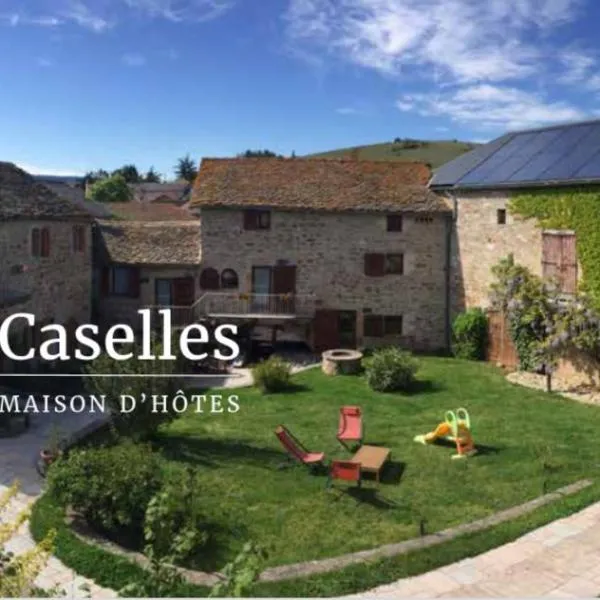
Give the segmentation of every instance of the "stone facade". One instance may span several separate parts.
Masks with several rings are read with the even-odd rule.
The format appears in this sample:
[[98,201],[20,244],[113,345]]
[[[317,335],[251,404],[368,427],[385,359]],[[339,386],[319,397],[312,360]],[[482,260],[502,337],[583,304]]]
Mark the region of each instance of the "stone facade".
[[[64,325],[89,323],[92,298],[92,266],[91,227],[89,222],[40,220],[36,221],[14,220],[0,223],[0,285],[5,300],[0,304],[0,321],[17,312],[27,312],[35,315],[37,324],[55,323]],[[50,236],[49,257],[32,257],[31,233],[34,228],[48,228]],[[84,251],[75,251],[73,243],[73,229],[75,225],[85,227]],[[1,368],[6,369],[12,368],[6,360]]]
[[[510,197],[509,192],[455,192],[454,196],[456,201],[454,234],[452,240],[452,309],[453,315],[469,307],[489,307],[489,288],[493,281],[491,270],[501,259],[512,253],[516,262],[526,267],[536,274],[542,276],[542,231],[533,220],[525,220],[511,214],[508,208]],[[506,220],[505,225],[498,222],[498,210],[505,210]]]
[[[201,268],[214,268],[220,273],[225,269],[232,269],[239,275],[239,293],[251,293],[253,266],[296,265],[296,292],[300,301],[303,296],[315,296],[316,308],[356,312],[356,345],[371,345],[409,340],[413,346],[425,349],[446,347],[446,268],[449,213],[434,213],[430,215],[404,214],[402,232],[387,232],[386,213],[374,213],[275,210],[271,212],[270,230],[245,230],[242,210],[203,207],[197,211],[200,217]],[[363,331],[363,316],[369,312],[376,315],[403,316],[402,340],[394,338],[367,338]],[[367,253],[404,253],[404,275],[365,276],[365,257]]]

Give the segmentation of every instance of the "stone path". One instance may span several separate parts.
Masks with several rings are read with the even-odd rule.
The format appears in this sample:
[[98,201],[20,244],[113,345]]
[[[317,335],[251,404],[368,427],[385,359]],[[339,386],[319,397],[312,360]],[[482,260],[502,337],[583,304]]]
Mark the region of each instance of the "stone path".
[[510,543],[475,557],[458,562],[421,575],[400,580],[394,583],[375,588],[363,594],[357,594],[346,598],[382,598],[409,597],[413,598],[440,597],[543,597],[562,598],[595,597],[600,593],[600,502],[580,512],[542,527]]
[[[9,438],[0,438],[0,496],[17,479],[20,483],[20,491],[0,517],[10,519],[31,505],[41,492],[43,481],[35,469],[35,463],[40,449],[54,425],[59,429],[61,436],[67,436],[91,426],[99,415],[65,413],[59,415],[47,414],[31,415],[31,428],[21,435]],[[113,598],[117,596],[116,592],[102,587],[78,575],[52,556],[47,565],[37,578],[36,585],[48,589],[58,586],[66,593],[68,598],[81,597],[88,594],[80,589],[81,584],[89,585],[91,598]],[[28,522],[6,543],[6,550],[19,554],[32,548],[35,544],[29,532]]]

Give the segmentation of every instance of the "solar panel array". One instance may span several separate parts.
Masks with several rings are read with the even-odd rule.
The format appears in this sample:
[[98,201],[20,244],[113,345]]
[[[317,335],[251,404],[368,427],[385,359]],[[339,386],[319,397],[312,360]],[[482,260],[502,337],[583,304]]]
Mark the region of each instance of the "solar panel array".
[[597,121],[508,134],[450,162],[439,169],[431,182],[431,186],[458,187],[491,187],[508,185],[519,186],[533,186],[548,183],[565,183],[595,180],[600,180],[600,121]]

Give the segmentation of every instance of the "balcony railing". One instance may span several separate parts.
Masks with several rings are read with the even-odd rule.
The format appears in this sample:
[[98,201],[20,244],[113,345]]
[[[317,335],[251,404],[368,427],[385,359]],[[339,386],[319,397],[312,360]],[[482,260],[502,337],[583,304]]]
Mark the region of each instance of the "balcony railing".
[[301,316],[313,316],[315,309],[315,298],[311,295],[281,294],[255,294],[212,292],[206,292],[198,302],[198,309],[207,316],[247,316],[281,318],[289,318]]

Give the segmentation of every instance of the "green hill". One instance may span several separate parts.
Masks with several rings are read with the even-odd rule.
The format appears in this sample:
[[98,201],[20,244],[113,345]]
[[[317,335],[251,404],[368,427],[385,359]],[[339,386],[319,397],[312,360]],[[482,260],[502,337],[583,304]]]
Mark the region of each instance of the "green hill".
[[428,141],[424,140],[402,139],[398,138],[393,142],[346,148],[308,155],[307,158],[350,158],[356,151],[358,160],[388,160],[419,161],[428,163],[434,169],[475,148],[478,144],[453,140]]

